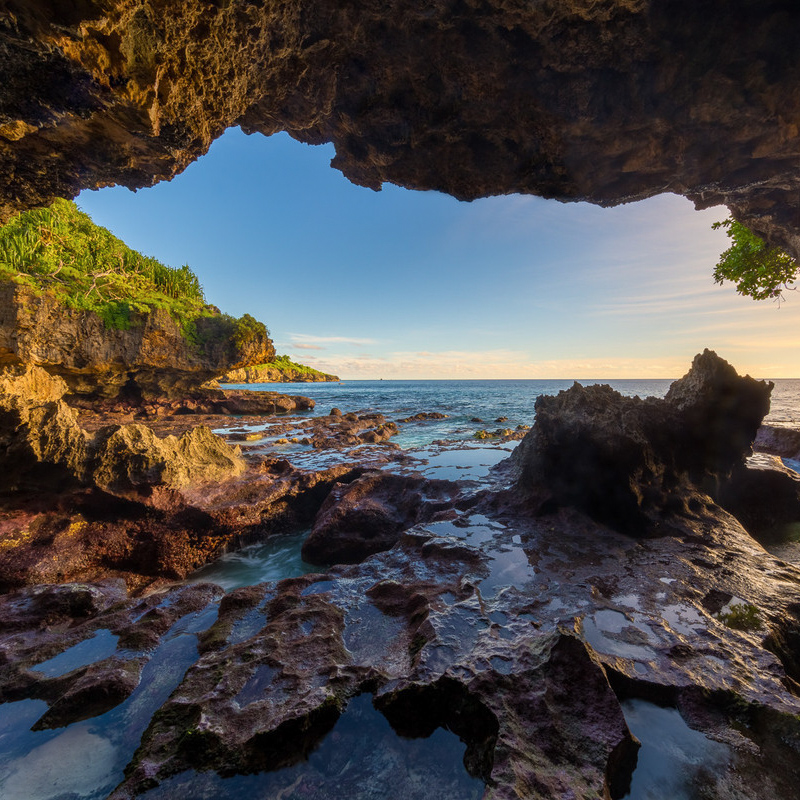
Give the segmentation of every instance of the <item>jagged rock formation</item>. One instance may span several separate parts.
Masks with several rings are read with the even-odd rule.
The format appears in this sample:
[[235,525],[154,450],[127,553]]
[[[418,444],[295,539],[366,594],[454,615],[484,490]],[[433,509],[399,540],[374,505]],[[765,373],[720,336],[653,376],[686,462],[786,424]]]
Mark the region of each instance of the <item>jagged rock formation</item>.
[[80,480],[85,476],[89,436],[77,424],[77,413],[66,405],[62,399],[67,387],[62,379],[49,375],[45,370],[35,367],[9,367],[0,372],[0,480],[2,490],[12,488],[28,481],[58,483]]
[[511,458],[519,473],[518,488],[522,495],[533,498],[542,507],[573,506],[618,529],[640,535],[661,529],[666,512],[697,511],[703,501],[698,493],[717,497],[735,469],[743,468],[760,424],[769,409],[769,399],[773,384],[738,376],[734,368],[711,350],[696,356],[688,374],[672,384],[664,400],[627,398],[605,385],[582,386],[578,384],[556,396],[540,396],[536,402],[536,422]]
[[[692,726],[727,744],[724,769],[687,768],[686,781],[700,780],[704,796],[793,800],[800,775],[797,681],[800,571],[766,554],[728,514],[712,508],[691,522],[691,536],[634,541],[572,513],[559,513],[537,521],[510,517],[503,522],[465,514],[456,525],[422,526],[407,533],[394,549],[351,567],[233,590],[213,606],[219,592],[204,584],[122,602],[113,586],[34,587],[0,599],[0,700],[34,697],[48,701],[27,724],[41,727],[80,719],[82,710],[74,700],[94,685],[117,687],[105,705],[130,714],[125,695],[146,663],[164,664],[178,619],[209,604],[197,638],[199,658],[188,670],[167,671],[168,684],[131,735],[118,741],[118,758],[128,765],[95,793],[120,800],[137,797],[226,796],[224,780],[238,774],[259,797],[289,797],[299,776],[308,796],[368,797],[380,780],[372,770],[391,770],[392,756],[372,758],[367,766],[349,749],[335,762],[306,759],[357,696],[364,692],[401,736],[428,736],[440,725],[457,733],[467,745],[463,763],[472,775],[486,783],[485,800],[623,797],[637,751],[620,710],[620,700],[637,697],[680,708]],[[100,662],[51,678],[32,667],[103,629],[119,637],[116,651]],[[748,627],[730,625],[724,612],[735,597],[757,609]],[[431,797],[461,797],[441,790],[445,769],[425,775]],[[361,729],[364,748],[376,753],[369,729]],[[115,679],[122,658],[128,659],[126,680]],[[298,771],[268,772],[294,764]]]
[[108,183],[142,187],[180,172],[231,124],[269,135],[282,129],[306,143],[334,142],[337,154],[332,164],[354,182],[377,189],[385,181],[417,189],[437,189],[465,199],[513,191],[611,205],[669,191],[686,195],[701,207],[725,202],[746,225],[799,256],[797,138],[800,119],[800,50],[797,46],[800,8],[780,0],[744,0],[733,9],[725,1],[653,3],[642,0],[545,0],[541,2],[364,2],[347,9],[331,4],[178,1],[166,12],[157,0],[117,0],[65,5],[42,0],[9,0],[0,21],[0,216]]
[[364,470],[351,464],[315,471],[294,470],[286,461],[266,461],[237,477],[237,472],[218,482],[172,488],[163,485],[142,484],[141,479],[169,478],[172,463],[147,469],[148,462],[136,452],[125,452],[109,477],[114,481],[106,490],[79,488],[53,495],[45,489],[6,497],[0,521],[0,593],[23,586],[68,581],[98,581],[121,577],[132,593],[185,578],[189,573],[222,555],[227,549],[262,540],[272,532],[290,530],[310,524],[333,485],[355,479]]
[[312,564],[341,564],[358,563],[374,553],[390,549],[399,539],[403,531],[420,522],[435,519],[437,514],[452,508],[461,488],[456,483],[426,479],[419,476],[403,476],[380,472],[370,472],[352,482],[334,487],[315,518],[312,528],[302,547],[303,559]]
[[[342,483],[317,520],[349,523],[373,497],[384,520],[423,521],[362,563],[236,589],[222,597],[218,587],[201,584],[125,600],[119,584],[26,587],[0,599],[0,702],[41,699],[18,724],[37,729],[69,725],[92,715],[98,744],[113,742],[115,772],[81,776],[81,791],[115,799],[221,796],[244,791],[254,796],[367,797],[405,772],[407,763],[375,742],[371,727],[359,727],[354,749],[336,727],[339,716],[369,706],[401,736],[428,737],[439,726],[457,734],[466,747],[463,762],[484,800],[625,797],[637,750],[621,707],[631,698],[676,707],[691,727],[714,739],[726,756],[717,763],[683,764],[688,795],[795,800],[800,773],[800,569],[769,554],[701,488],[740,480],[745,448],[768,405],[769,385],[736,376],[731,366],[706,350],[664,401],[625,401],[600,386],[594,413],[587,403],[596,396],[574,387],[543,406],[541,431],[523,442],[520,488],[531,500],[551,476],[552,492],[533,513],[510,492],[488,490],[429,518],[419,507],[431,501],[425,482],[343,466],[299,478],[289,462],[272,459],[240,478],[198,488],[162,489],[103,508],[94,497],[59,506],[34,524],[35,509],[20,510],[28,525],[11,537],[7,508],[3,510],[0,585],[5,590],[34,580],[75,580],[80,573],[114,578],[108,564],[167,570],[177,577],[229,543],[250,541],[279,521],[309,522],[335,484]],[[41,662],[101,635],[110,646],[62,674],[49,674]],[[657,537],[635,538],[620,532],[620,517],[605,517],[597,496],[617,486],[621,520],[659,526]],[[464,797],[450,787],[451,769],[423,770],[413,761],[420,797]],[[6,763],[7,786],[25,786],[28,752]],[[588,468],[572,473],[554,457],[558,437],[572,460],[587,459]],[[43,401],[58,402],[52,377],[29,374],[40,382]],[[157,686],[149,695],[134,688],[148,676]],[[313,758],[330,744],[335,758]]]
[[97,486],[114,490],[135,489],[142,486],[182,487],[193,483],[212,481],[241,474],[245,468],[239,450],[230,446],[204,426],[195,427],[178,438],[171,436],[161,439],[145,426],[135,423],[107,426],[90,436],[79,426],[77,413],[61,399],[68,388],[64,381],[35,366],[5,368],[0,377],[0,491],[57,483]]
[[37,295],[12,283],[0,283],[0,364],[35,364],[64,379],[71,395],[93,398],[114,398],[121,394],[132,398],[165,397],[170,398],[188,394],[205,382],[217,377],[232,367],[261,361],[275,354],[271,339],[263,335],[241,341],[227,331],[225,317],[202,317],[197,320],[198,342],[189,342],[170,315],[159,309],[140,316],[128,329],[111,329],[94,312],[69,309],[50,295]]

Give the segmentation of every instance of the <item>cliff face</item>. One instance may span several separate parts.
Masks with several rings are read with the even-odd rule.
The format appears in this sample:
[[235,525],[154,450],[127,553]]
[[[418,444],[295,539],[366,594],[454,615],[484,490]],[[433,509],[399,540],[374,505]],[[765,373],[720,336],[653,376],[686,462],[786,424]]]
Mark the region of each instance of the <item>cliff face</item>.
[[225,319],[218,316],[197,320],[198,343],[187,342],[173,318],[161,310],[139,315],[128,330],[109,329],[96,313],[69,309],[47,294],[38,296],[11,283],[0,283],[0,365],[37,365],[64,379],[72,396],[112,398],[124,393],[146,397],[177,397],[233,368],[265,361],[275,355],[270,338],[257,336],[245,341],[238,340],[225,329]]
[[0,24],[0,216],[108,183],[142,187],[180,172],[231,124],[269,135],[282,129],[306,143],[334,142],[337,154],[332,164],[354,182],[377,189],[385,181],[416,189],[438,189],[463,199],[514,191],[612,205],[667,191],[685,194],[701,207],[725,202],[746,225],[800,256],[798,133],[800,126],[799,5],[778,0],[680,2],[636,0],[435,0],[429,3],[365,0],[359,4],[188,0],[93,0],[66,4],[40,0],[8,0]]
[[280,366],[276,364],[260,364],[255,366],[245,367],[230,371],[219,380],[224,383],[258,383],[281,382],[336,382],[340,380],[338,376],[308,369],[304,371],[287,366]]

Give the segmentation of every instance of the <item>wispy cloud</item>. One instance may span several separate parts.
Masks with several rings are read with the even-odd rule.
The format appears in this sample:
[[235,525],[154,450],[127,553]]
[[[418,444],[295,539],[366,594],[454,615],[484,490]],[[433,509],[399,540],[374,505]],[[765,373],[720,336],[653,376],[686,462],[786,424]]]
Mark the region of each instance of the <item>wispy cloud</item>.
[[398,350],[385,356],[345,355],[332,359],[314,359],[314,366],[350,379],[395,378],[426,379],[452,379],[559,378],[570,379],[650,377],[674,377],[684,374],[688,369],[693,353],[673,358],[586,358],[534,360],[525,352],[503,349],[474,351],[451,350],[438,352],[424,351],[407,352]]
[[377,339],[367,338],[340,336],[319,336],[307,334],[295,333],[290,333],[289,336],[294,346],[303,349],[311,349],[315,346],[322,350],[321,345],[332,344],[348,344],[360,346],[376,343]]
[[324,350],[325,348],[319,345],[312,344],[300,342],[293,342],[292,346],[296,349],[303,350]]

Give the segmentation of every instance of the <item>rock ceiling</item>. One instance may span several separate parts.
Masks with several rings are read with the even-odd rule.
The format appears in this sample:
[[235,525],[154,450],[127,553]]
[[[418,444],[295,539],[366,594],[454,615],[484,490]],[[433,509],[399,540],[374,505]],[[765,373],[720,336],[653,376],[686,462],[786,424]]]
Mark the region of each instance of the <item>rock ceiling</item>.
[[268,135],[284,129],[301,142],[335,144],[333,165],[355,183],[377,189],[386,181],[415,189],[436,189],[463,199],[513,192],[612,205],[666,192],[682,193],[701,207],[723,203],[748,225],[800,255],[800,7],[795,1],[756,0],[478,0],[300,2],[295,0],[4,0],[0,10],[0,217],[90,188],[116,184],[139,188],[173,176],[202,154],[229,125]]

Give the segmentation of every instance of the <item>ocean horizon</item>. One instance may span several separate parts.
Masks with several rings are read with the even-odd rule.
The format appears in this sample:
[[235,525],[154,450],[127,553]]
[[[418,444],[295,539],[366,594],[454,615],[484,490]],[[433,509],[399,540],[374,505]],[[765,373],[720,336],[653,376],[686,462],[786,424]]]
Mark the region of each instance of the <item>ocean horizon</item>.
[[[447,419],[403,424],[400,432],[392,441],[404,448],[425,446],[435,439],[472,440],[476,431],[531,425],[535,417],[535,400],[542,395],[551,395],[570,388],[577,381],[573,379],[361,379],[338,382],[297,383],[224,384],[228,387],[312,397],[316,403],[315,411],[306,413],[314,416],[328,414],[333,407],[345,412],[381,413],[393,422],[429,411],[447,414]],[[769,424],[800,429],[800,379],[775,379],[770,412],[764,421]],[[606,384],[626,396],[663,398],[675,379],[646,379],[576,380],[584,385]]]

